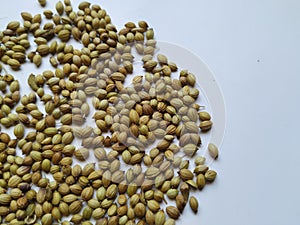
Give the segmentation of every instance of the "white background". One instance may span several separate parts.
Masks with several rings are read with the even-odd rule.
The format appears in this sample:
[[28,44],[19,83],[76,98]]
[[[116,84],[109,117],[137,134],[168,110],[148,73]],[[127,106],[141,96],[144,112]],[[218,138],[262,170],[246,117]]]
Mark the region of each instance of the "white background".
[[[158,40],[173,42],[185,47],[200,56],[211,68],[224,94],[227,111],[227,127],[219,161],[213,165],[219,174],[217,181],[205,189],[200,195],[200,210],[196,216],[187,211],[181,218],[179,224],[220,225],[298,225],[300,221],[300,151],[298,143],[300,136],[299,128],[300,68],[300,2],[296,0],[218,0],[204,1],[154,0],[150,1],[132,0],[125,1],[103,0],[99,3],[111,15],[113,23],[119,28],[128,21],[146,20],[154,29]],[[23,1],[11,0],[3,2],[0,11],[3,22],[2,29],[7,21],[18,18],[20,20],[19,11],[26,11],[34,12],[39,8],[36,1]]]

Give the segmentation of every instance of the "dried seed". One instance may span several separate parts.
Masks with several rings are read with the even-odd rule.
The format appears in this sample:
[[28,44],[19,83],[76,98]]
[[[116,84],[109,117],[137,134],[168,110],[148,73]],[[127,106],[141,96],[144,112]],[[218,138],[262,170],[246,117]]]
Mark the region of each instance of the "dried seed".
[[62,2],[60,0],[58,3],[57,1],[55,8],[56,6],[56,10],[60,16],[61,15],[62,15],[64,11],[64,7]]
[[211,118],[210,114],[208,112],[202,111],[203,112],[199,112],[199,119],[202,121],[209,121]]
[[40,66],[42,62],[42,58],[41,55],[37,54],[35,54],[33,58],[33,62],[38,68]]
[[41,221],[42,225],[51,225],[52,224],[52,220],[53,220],[52,214],[48,213],[49,214],[45,214],[42,218]]
[[11,201],[11,196],[8,194],[0,194],[0,204],[3,205],[8,205]]
[[193,157],[195,153],[196,153],[198,149],[196,145],[194,144],[186,144],[183,148],[183,150],[186,155],[190,157]]
[[135,215],[139,218],[143,218],[145,216],[146,212],[146,208],[144,204],[140,203],[139,203],[135,205],[134,209]]
[[213,124],[211,121],[205,121],[201,122],[199,126],[202,131],[205,132],[210,130]]
[[161,54],[158,54],[157,56],[158,62],[162,65],[168,64],[168,60],[166,56]]
[[197,199],[193,196],[191,197],[190,198],[189,203],[191,208],[195,214],[196,212],[197,214],[198,208],[198,203]]
[[80,3],[78,7],[80,10],[85,10],[83,9],[89,8],[91,3],[84,1]]
[[162,225],[164,224],[166,219],[164,211],[161,210],[155,214],[155,225]]
[[173,206],[168,206],[167,208],[166,206],[166,210],[167,214],[171,217],[170,218],[177,220],[178,219],[180,215],[180,211],[178,210],[179,209]]
[[14,131],[14,135],[19,139],[23,138],[25,129],[24,129],[23,125],[19,124],[15,126]]
[[209,143],[208,148],[209,153],[210,155],[213,159],[217,159],[218,157],[219,152],[217,146],[212,143]]
[[19,61],[15,59],[9,59],[7,62],[8,65],[11,66],[12,69],[15,70],[19,70],[19,69],[21,65]]
[[148,208],[153,212],[156,213],[160,208],[160,204],[155,200],[149,200],[147,203]]
[[194,161],[196,166],[200,165],[204,165],[204,164],[206,160],[206,158],[202,156],[197,156]]
[[22,12],[21,15],[24,21],[31,21],[33,17],[32,16],[30,13],[26,12]]
[[210,182],[213,182],[215,180],[217,173],[216,172],[212,170],[208,170],[205,174],[206,175],[204,175],[206,180]]
[[39,4],[43,7],[46,5],[47,1],[45,0],[38,0]]
[[180,212],[184,212],[183,211],[185,207],[186,203],[184,196],[181,194],[180,194],[176,196],[176,206]]
[[86,201],[90,200],[93,196],[94,190],[92,187],[88,187],[84,189],[83,190],[81,194],[82,199],[85,201]]
[[169,189],[167,192],[167,196],[171,199],[175,199],[178,194],[179,191],[176,189]]

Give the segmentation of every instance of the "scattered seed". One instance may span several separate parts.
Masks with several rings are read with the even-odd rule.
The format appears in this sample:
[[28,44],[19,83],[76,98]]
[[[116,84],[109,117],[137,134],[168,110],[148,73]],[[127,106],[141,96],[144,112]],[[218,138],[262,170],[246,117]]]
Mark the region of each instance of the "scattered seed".
[[[168,60],[167,56],[160,54],[155,57],[157,43],[154,39],[154,30],[144,21],[126,23],[124,28],[118,32],[106,11],[98,5],[83,1],[79,3],[78,10],[72,8],[71,0],[65,0],[55,3],[56,14],[50,10],[44,10],[43,14],[49,22],[43,23],[41,14],[33,15],[27,12],[20,13],[24,23],[13,21],[7,24],[7,29],[0,33],[1,44],[0,49],[1,58],[0,71],[6,63],[13,70],[19,70],[26,59],[37,67],[41,67],[43,58],[50,53],[49,62],[54,69],[28,75],[27,82],[33,92],[21,96],[22,84],[10,74],[0,76],[0,122],[6,129],[13,126],[14,138],[3,132],[0,135],[0,157],[2,164],[0,186],[0,219],[2,223],[25,224],[33,224],[39,222],[43,225],[60,223],[65,225],[70,223],[89,225],[91,219],[97,220],[96,224],[140,224],[172,225],[180,217],[188,200],[192,209],[196,214],[199,205],[195,197],[189,197],[190,190],[202,190],[207,182],[213,182],[218,174],[205,165],[205,158],[200,156],[195,157],[195,168],[190,168],[189,158],[195,156],[200,149],[201,139],[199,135],[199,127],[202,132],[208,132],[213,125],[209,112],[199,111],[201,107],[196,102],[200,94],[196,86],[196,76],[187,70],[181,70],[177,80],[170,75],[179,69],[176,64]],[[132,78],[132,86],[126,88],[124,84],[135,68],[136,59],[132,53],[134,47],[141,56],[145,73]],[[85,127],[86,120],[92,111],[92,105],[96,111],[93,117],[96,126]],[[218,156],[218,148],[210,142],[208,149],[210,156],[216,160]],[[166,198],[176,200],[176,207],[167,205],[165,212],[161,208],[162,201],[167,204]],[[83,45],[79,50],[67,42],[72,39]],[[97,163],[88,163],[84,161],[94,155]],[[73,143],[75,138],[79,140],[82,146],[77,148]],[[122,171],[122,163],[131,165],[130,169]],[[32,44],[36,45],[36,51],[26,52]],[[46,0],[37,0],[42,7],[46,6]],[[155,142],[156,146],[147,153],[146,149]],[[25,157],[17,156],[17,146]],[[83,167],[75,163],[74,157],[83,163]],[[34,37],[33,44],[28,38],[30,32]],[[44,177],[43,172],[48,173],[53,179]],[[184,152],[184,158],[177,155],[180,151]],[[148,168],[141,168],[142,161]],[[173,142],[179,139],[179,146]],[[70,221],[63,220],[70,215]],[[33,184],[38,189],[30,189]]]

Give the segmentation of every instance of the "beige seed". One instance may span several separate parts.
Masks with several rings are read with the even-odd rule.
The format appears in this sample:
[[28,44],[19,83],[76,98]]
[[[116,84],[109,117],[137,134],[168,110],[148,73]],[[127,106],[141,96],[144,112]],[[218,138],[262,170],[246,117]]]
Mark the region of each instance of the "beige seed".
[[190,157],[193,157],[195,153],[196,153],[198,149],[196,145],[194,144],[186,144],[183,148],[183,150],[186,155]]
[[217,159],[219,154],[219,152],[217,146],[212,143],[209,143],[208,148],[209,153],[210,155],[213,159]]
[[168,64],[168,60],[166,56],[161,54],[158,54],[157,57],[158,61],[161,65],[165,65]]
[[196,166],[200,165],[204,165],[204,164],[206,160],[206,158],[202,156],[197,156],[194,161]]
[[169,219],[168,218],[164,224],[165,225],[175,225],[175,220],[170,218]]

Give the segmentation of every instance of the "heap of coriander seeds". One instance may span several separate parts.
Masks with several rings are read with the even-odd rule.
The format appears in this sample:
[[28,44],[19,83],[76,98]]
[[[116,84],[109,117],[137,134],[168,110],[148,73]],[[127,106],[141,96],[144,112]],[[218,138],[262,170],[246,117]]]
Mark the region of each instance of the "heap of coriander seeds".
[[[187,70],[178,71],[178,67],[163,54],[156,54],[156,43],[153,30],[144,20],[137,23],[127,22],[124,28],[118,31],[107,12],[98,5],[82,1],[76,9],[69,0],[56,2],[55,11],[46,8],[42,14],[21,13],[22,21],[11,21],[0,34],[1,73],[0,78],[0,122],[1,126],[0,139],[0,224],[22,225],[26,224],[43,225],[60,224],[133,225],[173,225],[177,219],[184,216],[184,210],[187,204],[195,214],[198,210],[198,201],[194,194],[195,190],[201,191],[206,184],[214,181],[217,174],[206,165],[206,158],[198,153],[202,143],[200,134],[209,132],[213,125],[210,114],[196,102],[199,96],[199,89],[195,87],[196,76]],[[48,69],[36,74],[23,74],[19,81],[4,68],[8,67],[13,71],[22,70],[22,64],[33,63],[38,68],[49,61]],[[140,56],[144,71],[143,75],[133,75],[137,60],[134,55],[134,51]],[[211,159],[218,159],[218,147],[210,142],[207,149]],[[22,86],[30,86],[31,92],[22,94]],[[47,5],[45,0],[37,0],[43,8]],[[12,135],[4,131],[12,128]],[[27,78],[27,84],[22,81]]]

